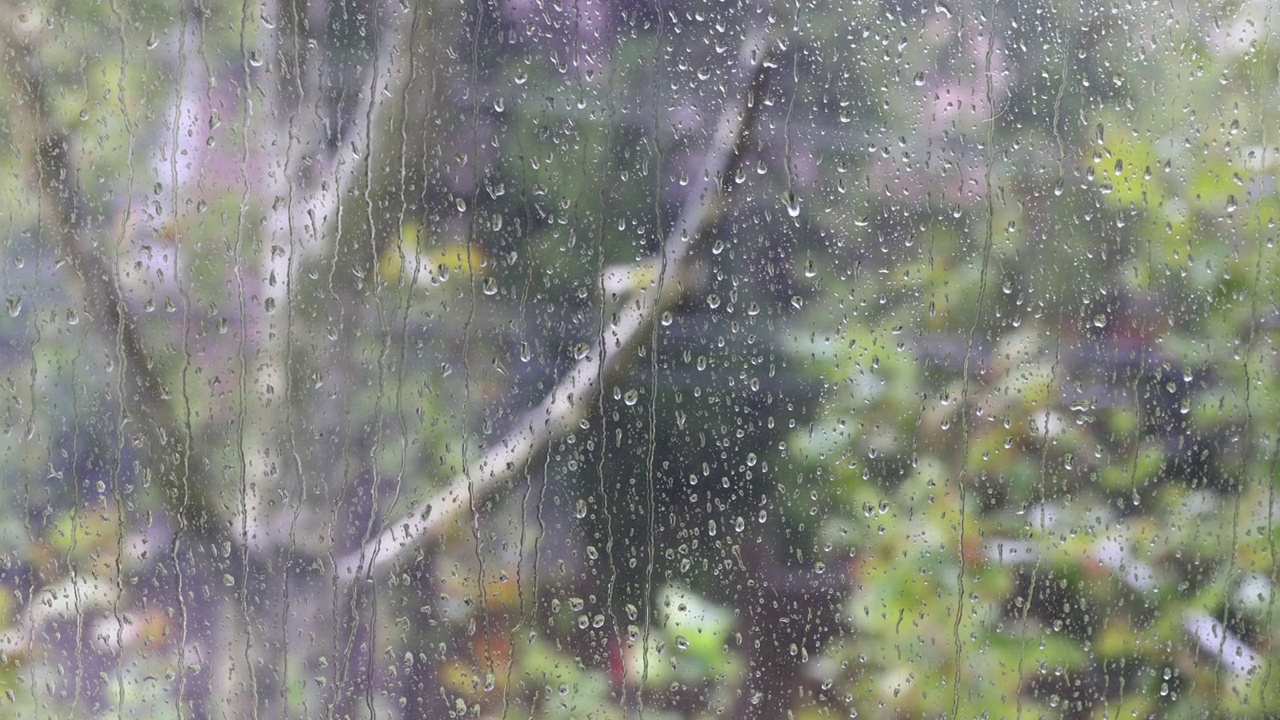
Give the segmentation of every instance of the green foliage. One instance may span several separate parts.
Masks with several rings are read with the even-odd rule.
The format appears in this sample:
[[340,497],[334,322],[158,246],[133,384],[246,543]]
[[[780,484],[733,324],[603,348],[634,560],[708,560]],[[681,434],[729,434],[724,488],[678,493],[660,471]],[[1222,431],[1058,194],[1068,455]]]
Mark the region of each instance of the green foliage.
[[[602,718],[821,717],[1273,717],[1280,714],[1277,503],[1276,220],[1276,51],[1262,4],[970,3],[618,3],[409,4],[61,2],[4,10],[0,182],[5,220],[0,493],[0,717],[205,715]],[[744,124],[728,166],[702,170],[732,120]],[[628,330],[626,319],[662,298],[663,311]]]

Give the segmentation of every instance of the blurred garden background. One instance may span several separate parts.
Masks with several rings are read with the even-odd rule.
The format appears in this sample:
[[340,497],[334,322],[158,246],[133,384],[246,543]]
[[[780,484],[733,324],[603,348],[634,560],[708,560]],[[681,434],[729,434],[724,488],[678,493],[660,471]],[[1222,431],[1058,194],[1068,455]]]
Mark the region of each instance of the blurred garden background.
[[0,717],[261,718],[1260,718],[1280,716],[1275,585],[1280,571],[1280,361],[1276,232],[1280,118],[1275,3],[1102,0],[328,0],[43,0],[0,7],[0,261],[0,421]]

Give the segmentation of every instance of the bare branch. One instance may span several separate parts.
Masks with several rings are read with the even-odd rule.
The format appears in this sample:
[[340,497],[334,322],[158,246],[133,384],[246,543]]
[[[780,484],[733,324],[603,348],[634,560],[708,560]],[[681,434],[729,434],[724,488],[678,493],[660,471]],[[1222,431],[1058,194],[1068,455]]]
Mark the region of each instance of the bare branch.
[[719,196],[729,188],[739,159],[739,146],[753,125],[759,97],[763,96],[769,33],[760,30],[745,38],[740,58],[743,83],[734,100],[729,101],[719,117],[699,171],[705,185],[701,194],[690,194],[662,249],[669,279],[656,289],[642,289],[626,299],[603,347],[597,344],[579,361],[537,406],[525,412],[513,423],[508,434],[479,458],[472,474],[458,474],[426,501],[421,510],[391,523],[382,533],[339,561],[335,572],[346,583],[385,569],[417,550],[431,550],[474,501],[478,506],[501,491],[528,462],[544,454],[555,440],[569,433],[590,412],[595,395],[622,372],[648,337],[655,319],[684,297],[687,268],[717,212]]

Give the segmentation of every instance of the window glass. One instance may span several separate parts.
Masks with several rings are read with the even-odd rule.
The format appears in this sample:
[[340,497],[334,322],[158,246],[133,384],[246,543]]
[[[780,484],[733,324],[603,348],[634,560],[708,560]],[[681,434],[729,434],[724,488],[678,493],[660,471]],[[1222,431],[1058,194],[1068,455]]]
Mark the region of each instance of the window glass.
[[1277,498],[1280,423],[1276,263],[1277,53],[1270,2],[683,0],[37,1],[0,9],[0,282],[7,312],[0,314],[0,717],[311,718],[1278,717]]

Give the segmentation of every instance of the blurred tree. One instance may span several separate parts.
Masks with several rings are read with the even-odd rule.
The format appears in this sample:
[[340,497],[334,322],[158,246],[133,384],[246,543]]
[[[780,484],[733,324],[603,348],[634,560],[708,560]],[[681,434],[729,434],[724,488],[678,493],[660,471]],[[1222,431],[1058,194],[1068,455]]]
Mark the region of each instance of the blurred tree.
[[830,716],[1273,717],[1280,709],[1271,655],[1277,633],[1275,266],[1275,53],[1266,3],[832,3],[430,2],[99,3],[52,0],[2,9],[5,262],[0,367],[5,435],[0,534],[0,715],[207,717],[825,717]]

